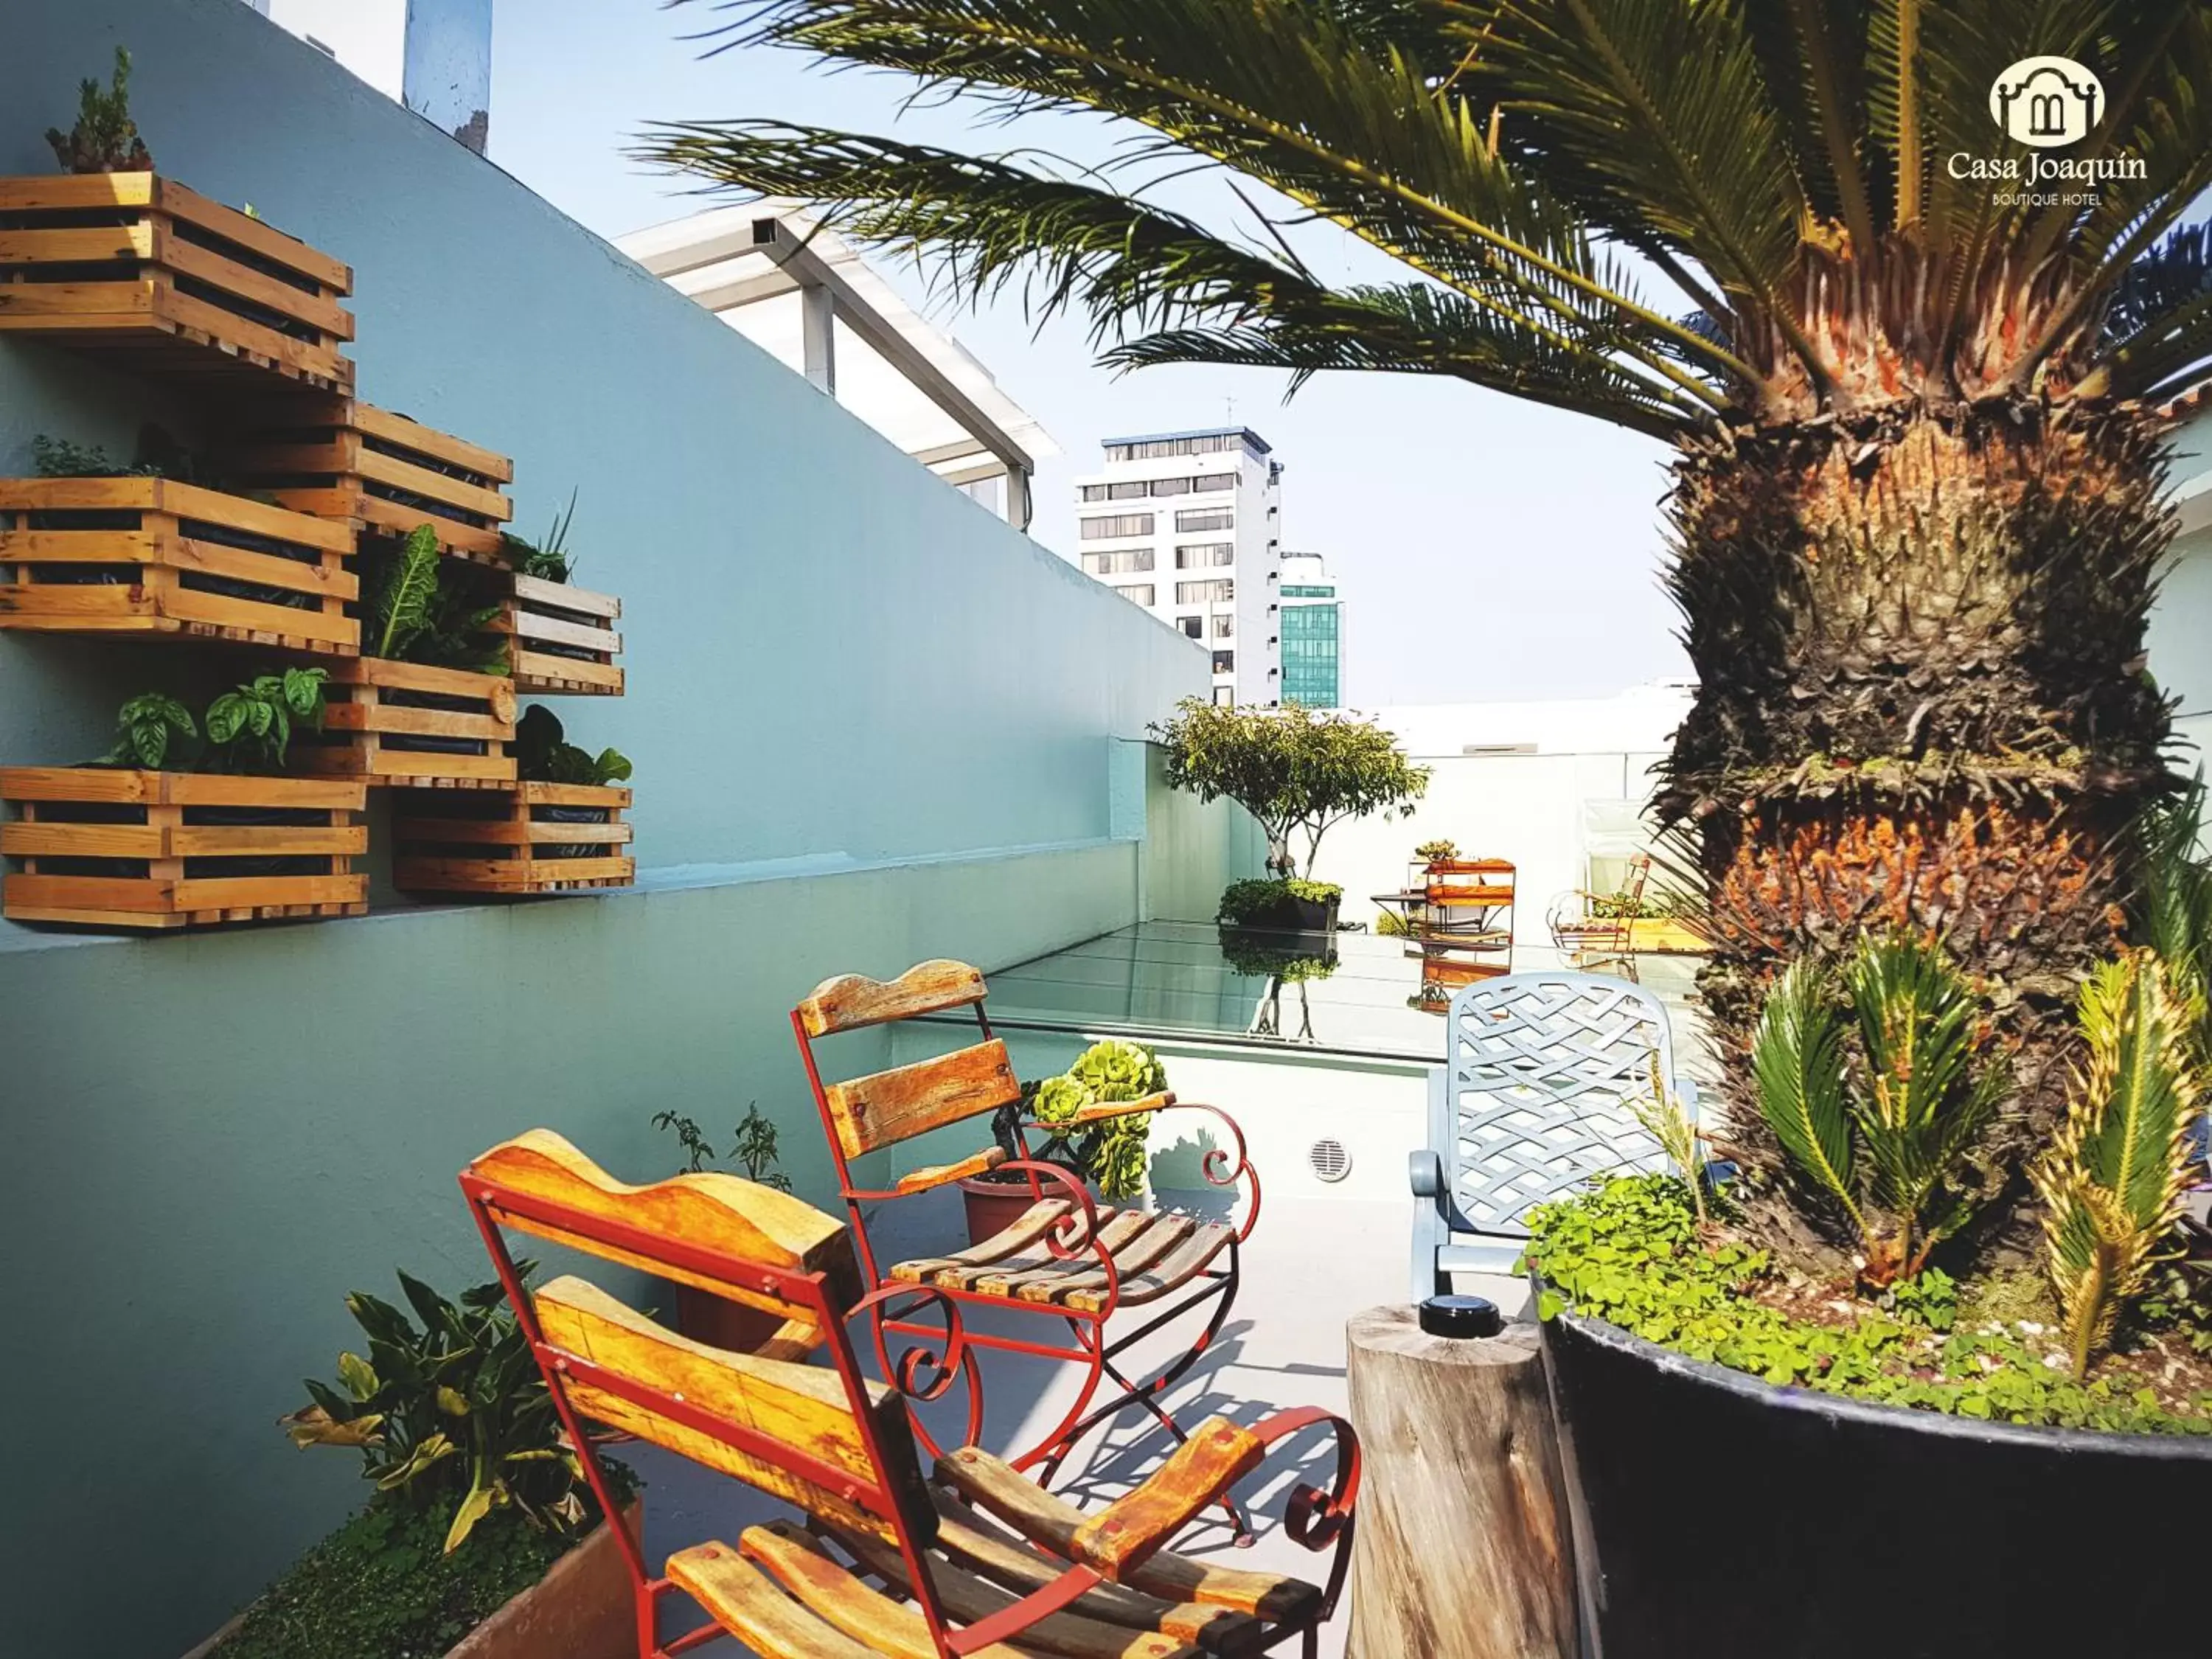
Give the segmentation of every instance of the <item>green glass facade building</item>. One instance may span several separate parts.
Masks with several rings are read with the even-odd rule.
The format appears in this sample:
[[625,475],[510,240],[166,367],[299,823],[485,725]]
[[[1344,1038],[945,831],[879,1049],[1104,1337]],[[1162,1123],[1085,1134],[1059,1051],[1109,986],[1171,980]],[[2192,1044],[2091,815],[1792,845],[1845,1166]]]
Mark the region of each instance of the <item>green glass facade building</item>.
[[1281,700],[1316,709],[1342,707],[1342,606],[1336,582],[1328,578],[1317,555],[1285,553],[1284,581],[1279,592]]

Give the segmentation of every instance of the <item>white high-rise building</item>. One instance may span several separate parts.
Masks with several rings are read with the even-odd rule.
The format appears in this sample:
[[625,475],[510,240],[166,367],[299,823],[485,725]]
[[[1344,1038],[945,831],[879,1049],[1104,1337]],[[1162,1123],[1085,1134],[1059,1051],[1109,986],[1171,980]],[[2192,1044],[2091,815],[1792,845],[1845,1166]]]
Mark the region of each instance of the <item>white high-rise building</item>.
[[1214,701],[1273,707],[1281,700],[1279,612],[1280,464],[1271,459],[1271,446],[1248,428],[1234,427],[1109,439],[1104,444],[1105,470],[1078,479],[1078,559],[1083,569],[1206,646],[1212,654]]

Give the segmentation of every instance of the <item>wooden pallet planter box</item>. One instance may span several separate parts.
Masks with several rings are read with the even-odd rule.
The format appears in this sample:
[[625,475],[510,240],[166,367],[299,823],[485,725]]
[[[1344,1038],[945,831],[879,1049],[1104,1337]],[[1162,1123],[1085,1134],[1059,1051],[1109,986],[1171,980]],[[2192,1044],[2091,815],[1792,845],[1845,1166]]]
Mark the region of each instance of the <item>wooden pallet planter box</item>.
[[350,520],[365,530],[404,536],[428,523],[447,554],[504,568],[507,563],[501,529],[512,517],[511,505],[502,492],[514,474],[511,459],[396,414],[346,398],[309,402],[235,445],[228,461],[240,480],[270,490],[285,507],[320,518]]
[[622,649],[622,636],[611,626],[621,616],[620,599],[516,573],[513,578],[514,591],[494,628],[507,637],[510,666],[518,690],[525,693],[620,696],[624,690],[624,671],[613,660]]
[[518,716],[514,686],[505,677],[362,656],[335,666],[325,685],[325,728],[319,732],[294,728],[292,770],[358,780],[374,785],[412,783],[463,788],[495,788],[514,783],[517,763],[509,750]]
[[0,825],[0,853],[22,863],[4,882],[4,915],[12,920],[136,929],[165,929],[275,919],[359,915],[367,909],[367,876],[354,873],[353,858],[366,851],[365,788],[361,784],[292,778],[73,768],[0,769],[0,796],[15,807],[15,819]]
[[631,805],[632,791],[621,787],[526,782],[503,793],[409,790],[398,793],[393,804],[394,884],[403,890],[489,894],[528,894],[630,885],[635,881],[635,861],[626,852],[633,830],[620,816]]
[[78,634],[134,634],[220,639],[344,657],[357,653],[360,629],[344,606],[358,594],[357,578],[345,562],[355,548],[351,530],[240,497],[156,477],[0,480],[0,628]]
[[352,290],[349,267],[264,223],[151,173],[0,178],[0,330],[32,332],[57,343],[114,354],[132,369],[188,376],[274,377],[325,391],[350,391],[356,367],[339,349],[354,334],[354,318],[339,302]]

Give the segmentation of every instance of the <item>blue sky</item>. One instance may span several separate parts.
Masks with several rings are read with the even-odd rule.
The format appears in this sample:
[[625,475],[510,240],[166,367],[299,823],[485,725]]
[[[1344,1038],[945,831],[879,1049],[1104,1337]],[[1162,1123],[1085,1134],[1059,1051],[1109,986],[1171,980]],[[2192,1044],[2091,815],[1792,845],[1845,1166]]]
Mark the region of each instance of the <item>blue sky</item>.
[[[1601,695],[1651,678],[1687,674],[1659,588],[1663,448],[1651,441],[1448,380],[1413,376],[1322,375],[1285,405],[1281,374],[1206,367],[1153,369],[1118,378],[1094,365],[1082,321],[1061,317],[1035,335],[1015,294],[979,311],[927,305],[1069,452],[1040,470],[1036,534],[1055,549],[1073,544],[1072,477],[1097,465],[1098,441],[1118,433],[1208,426],[1232,417],[1263,434],[1285,464],[1284,544],[1326,555],[1349,592],[1346,700],[1358,706]],[[823,69],[787,50],[738,50],[702,60],[700,45],[678,38],[713,16],[703,4],[665,10],[653,0],[502,0],[495,28],[490,157],[566,212],[608,237],[691,210],[683,182],[641,171],[620,152],[646,121],[766,115],[996,151],[1026,144],[1089,162],[1106,157],[1115,132],[1084,117],[1041,117],[1008,129],[957,109],[901,110],[908,83],[890,76]],[[1299,252],[1330,276],[1381,275],[1380,259],[1328,231],[1304,237]],[[1179,207],[1237,208],[1218,187],[1192,184],[1166,198]],[[877,261],[918,305],[927,300],[925,281],[906,262]]]

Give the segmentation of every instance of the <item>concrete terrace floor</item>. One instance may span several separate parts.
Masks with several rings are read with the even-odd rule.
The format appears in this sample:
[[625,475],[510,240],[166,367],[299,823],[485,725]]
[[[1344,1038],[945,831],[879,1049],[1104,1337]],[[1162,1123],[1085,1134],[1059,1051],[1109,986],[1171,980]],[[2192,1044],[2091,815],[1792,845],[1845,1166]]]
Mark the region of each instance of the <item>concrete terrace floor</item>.
[[[1359,1310],[1407,1300],[1411,1198],[1401,1203],[1269,1198],[1243,1255],[1242,1289],[1219,1336],[1166,1397],[1170,1410],[1187,1429],[1212,1414],[1253,1423],[1278,1408],[1311,1405],[1346,1413],[1344,1325]],[[737,1482],[647,1445],[621,1451],[646,1480],[646,1550],[654,1567],[672,1551],[711,1537],[732,1542],[748,1525],[792,1515],[790,1510]],[[1285,1504],[1300,1480],[1325,1485],[1334,1471],[1334,1451],[1325,1429],[1279,1442],[1267,1465],[1239,1491],[1259,1535],[1249,1549],[1235,1548],[1218,1509],[1188,1527],[1176,1545],[1185,1553],[1324,1580],[1330,1557],[1304,1551],[1282,1530]],[[987,1352],[985,1448],[1001,1454],[1051,1427],[1073,1397],[1079,1374],[1073,1367],[1019,1355]],[[1170,1449],[1170,1437],[1146,1413],[1133,1409],[1093,1433],[1054,1480],[1053,1488],[1087,1509],[1113,1500],[1152,1472]],[[966,1242],[957,1193],[946,1188],[883,1208],[871,1231],[885,1261],[936,1253]],[[1166,1363],[1207,1316],[1201,1310],[1139,1345],[1131,1358]],[[1526,1298],[1519,1280],[1462,1279],[1458,1288],[1491,1296],[1512,1315]],[[957,1437],[966,1410],[957,1382],[949,1398],[921,1413]],[[1349,1595],[1322,1635],[1321,1653],[1334,1659],[1344,1651]],[[732,1638],[696,1650],[717,1659],[749,1651]],[[1065,1329],[1041,1318],[1023,1323],[1038,1340],[1056,1340]],[[663,1622],[664,1639],[703,1620],[687,1617]],[[679,1596],[664,1603],[672,1610],[692,1611]],[[1127,1328],[1143,1323],[1143,1312],[1123,1316]]]

